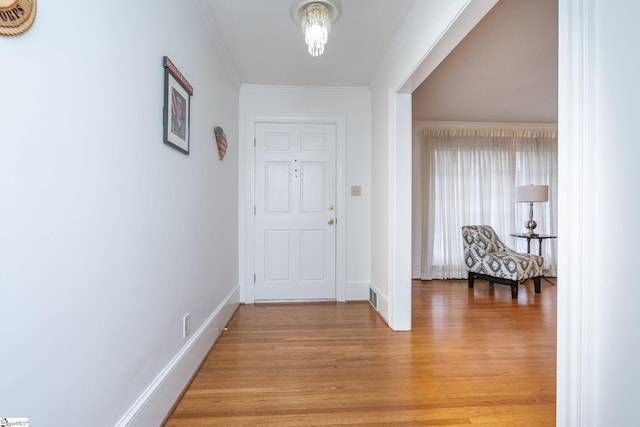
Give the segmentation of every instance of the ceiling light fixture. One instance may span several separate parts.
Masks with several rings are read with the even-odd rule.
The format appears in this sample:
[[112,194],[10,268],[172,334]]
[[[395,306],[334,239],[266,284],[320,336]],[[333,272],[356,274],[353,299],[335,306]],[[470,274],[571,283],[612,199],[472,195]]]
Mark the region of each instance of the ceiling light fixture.
[[328,35],[331,29],[331,24],[336,22],[340,16],[342,7],[340,0],[294,0],[291,5],[290,12],[291,16],[296,23],[301,26],[310,55],[315,57],[323,54],[325,45],[328,39]]

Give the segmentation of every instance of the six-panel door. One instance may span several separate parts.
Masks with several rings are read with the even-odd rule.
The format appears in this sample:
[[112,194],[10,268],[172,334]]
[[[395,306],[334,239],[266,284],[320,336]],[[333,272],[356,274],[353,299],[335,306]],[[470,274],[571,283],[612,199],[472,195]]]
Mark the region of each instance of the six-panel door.
[[336,168],[335,163],[336,141],[336,126],[332,124],[306,124],[256,123],[255,207],[255,266],[256,272],[255,301],[319,300],[335,300],[335,222]]

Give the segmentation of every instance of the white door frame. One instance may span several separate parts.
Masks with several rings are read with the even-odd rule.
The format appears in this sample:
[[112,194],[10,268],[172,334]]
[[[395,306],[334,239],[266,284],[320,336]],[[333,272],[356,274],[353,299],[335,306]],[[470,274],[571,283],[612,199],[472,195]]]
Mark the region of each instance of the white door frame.
[[257,123],[328,124],[336,125],[336,266],[335,270],[336,302],[346,302],[346,178],[345,174],[346,146],[346,117],[342,115],[330,115],[254,114],[250,114],[247,118],[244,130],[245,137],[239,140],[245,142],[240,149],[245,153],[240,156],[240,170],[246,171],[240,185],[241,194],[239,198],[240,218],[240,238],[239,247],[240,257],[241,301],[250,304],[255,303],[254,284],[255,249],[254,245],[255,219],[253,212],[255,190],[254,186],[255,172],[255,152],[254,148],[255,128]]
[[594,413],[593,365],[594,357],[593,335],[595,330],[594,316],[596,280],[594,256],[591,243],[584,243],[594,230],[593,208],[598,202],[593,183],[597,149],[595,126],[596,121],[594,105],[596,101],[595,66],[596,37],[595,4],[593,0],[559,0],[559,110],[558,114],[559,198],[558,212],[559,216],[558,233],[562,238],[558,246],[557,331],[557,366],[556,425],[587,426],[595,420]]

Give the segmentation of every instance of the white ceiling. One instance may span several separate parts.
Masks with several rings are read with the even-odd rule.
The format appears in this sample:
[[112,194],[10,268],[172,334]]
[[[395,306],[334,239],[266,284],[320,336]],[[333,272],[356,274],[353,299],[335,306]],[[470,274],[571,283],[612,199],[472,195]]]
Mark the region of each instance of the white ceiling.
[[[414,93],[414,120],[540,123],[557,123],[557,4],[558,0],[501,0]],[[415,2],[434,0],[342,0],[343,14],[332,28],[324,55],[314,58],[308,54],[300,28],[291,18],[289,9],[293,0],[204,0],[210,9],[216,27],[240,84],[333,86],[366,87],[370,85],[396,35]]]
[[239,75],[237,80],[242,84],[338,86],[366,87],[370,84],[403,20],[407,15],[414,0],[342,0],[342,15],[332,28],[324,54],[316,58],[309,56],[300,27],[292,19],[289,12],[292,0],[206,0],[230,59]]

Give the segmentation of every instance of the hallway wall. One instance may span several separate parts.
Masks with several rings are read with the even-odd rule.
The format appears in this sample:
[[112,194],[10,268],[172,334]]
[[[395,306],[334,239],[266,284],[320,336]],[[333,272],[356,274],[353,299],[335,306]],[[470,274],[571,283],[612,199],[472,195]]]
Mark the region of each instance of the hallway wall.
[[[0,332],[5,349],[0,356],[0,416],[29,418],[35,426],[65,421],[64,425],[113,425],[130,421],[144,413],[151,416],[138,424],[159,424],[217,335],[215,325],[229,317],[238,303],[237,211],[238,153],[237,149],[238,89],[213,38],[205,10],[197,2],[187,5],[166,0],[131,2],[121,0],[81,3],[64,0],[39,3],[35,25],[24,34],[0,39],[0,67],[3,84],[0,99],[0,295],[2,310]],[[195,88],[191,103],[191,153],[187,156],[163,143],[163,55],[167,55]],[[229,146],[225,160],[219,161],[212,128],[218,124],[226,130]],[[184,314],[191,313],[191,334],[183,339],[182,324]]]
[[[285,86],[243,85],[240,97],[240,129],[241,145],[240,162],[242,171],[240,185],[242,189],[240,211],[247,213],[241,219],[241,264],[247,264],[240,270],[247,273],[242,281],[242,302],[253,302],[252,262],[253,238],[251,233],[252,215],[251,171],[253,166],[253,139],[255,135],[255,121],[310,121],[323,120],[338,121],[337,174],[336,212],[338,216],[336,225],[337,237],[336,267],[337,283],[336,295],[338,301],[367,299],[371,276],[371,143],[370,95],[367,88],[348,88]],[[361,186],[361,196],[351,196],[350,186]]]

